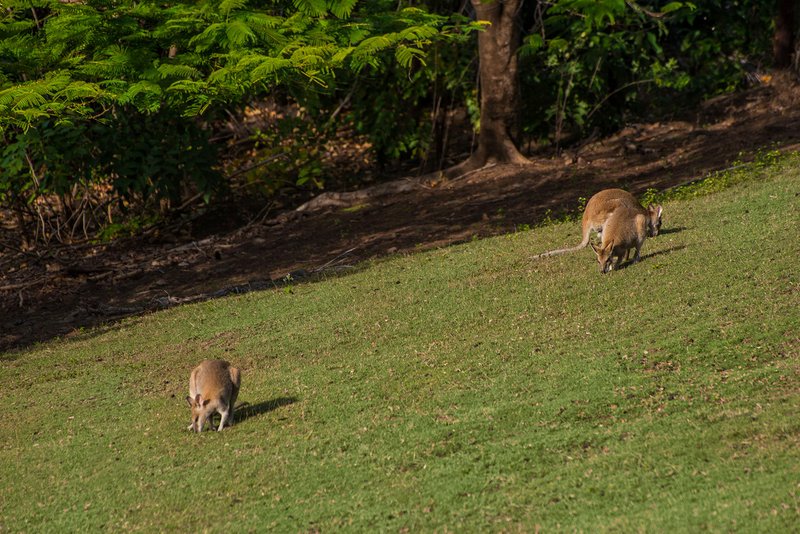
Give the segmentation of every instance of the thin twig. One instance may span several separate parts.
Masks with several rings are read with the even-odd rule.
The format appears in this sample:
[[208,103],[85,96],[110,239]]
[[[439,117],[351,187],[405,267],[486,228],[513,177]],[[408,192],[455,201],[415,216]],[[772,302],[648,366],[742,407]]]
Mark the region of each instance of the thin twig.
[[280,157],[285,157],[289,155],[284,152],[269,157],[259,162],[246,167],[227,175],[227,179],[231,179],[245,173],[264,165]]
[[358,75],[350,90],[345,97],[331,114],[322,129],[322,131],[327,132],[328,129],[338,115],[349,103],[358,85]]
[[5,286],[0,286],[0,291],[9,291],[25,289],[46,282],[51,276],[45,276],[30,282],[25,282],[7,285]]
[[604,98],[596,105],[594,107],[587,116],[586,119],[587,120],[611,97],[617,93],[626,89],[632,86],[647,83],[651,83],[655,82],[655,79],[650,79],[646,80],[640,80],[628,83],[610,93]]
[[336,262],[341,258],[349,254],[358,248],[357,247],[353,247],[341,253],[323,265],[319,267],[312,270],[311,272],[320,272],[324,270]]

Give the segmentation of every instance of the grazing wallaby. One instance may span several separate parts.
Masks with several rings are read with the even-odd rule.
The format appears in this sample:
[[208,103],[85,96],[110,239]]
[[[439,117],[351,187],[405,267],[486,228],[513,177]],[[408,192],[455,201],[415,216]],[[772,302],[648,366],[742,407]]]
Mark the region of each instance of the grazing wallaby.
[[574,247],[559,249],[547,252],[534,256],[534,259],[580,250],[589,244],[591,231],[595,231],[602,235],[605,226],[612,213],[620,207],[635,209],[646,216],[648,236],[653,237],[658,235],[662,222],[662,206],[650,204],[645,210],[632,194],[621,189],[605,189],[592,196],[588,202],[584,211],[582,221],[582,240],[580,244]]
[[218,360],[205,360],[191,372],[189,384],[189,394],[186,398],[192,412],[192,421],[188,429],[198,432],[202,431],[207,420],[211,420],[215,412],[222,416],[217,430],[221,431],[226,425],[230,426],[233,422],[234,406],[241,385],[241,374],[239,369],[231,366],[228,361]]
[[648,223],[647,216],[638,209],[626,206],[621,206],[615,210],[608,219],[602,232],[602,241],[599,247],[592,243],[591,245],[596,254],[602,274],[620,266],[622,262],[627,260],[631,249],[635,248],[633,263],[639,262],[640,250],[648,232]]

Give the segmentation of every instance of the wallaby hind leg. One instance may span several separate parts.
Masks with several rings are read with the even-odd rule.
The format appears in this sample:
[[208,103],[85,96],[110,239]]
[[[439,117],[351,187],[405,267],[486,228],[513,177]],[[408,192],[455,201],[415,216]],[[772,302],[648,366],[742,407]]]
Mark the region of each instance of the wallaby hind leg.
[[613,269],[617,271],[627,258],[628,250],[626,249],[624,250],[620,250],[618,254],[616,255],[614,264]]
[[230,407],[229,409],[221,412],[221,417],[219,425],[217,429],[217,431],[222,431],[229,417],[229,413]]
[[640,254],[641,244],[637,244],[635,253],[632,263],[637,263],[640,259]]

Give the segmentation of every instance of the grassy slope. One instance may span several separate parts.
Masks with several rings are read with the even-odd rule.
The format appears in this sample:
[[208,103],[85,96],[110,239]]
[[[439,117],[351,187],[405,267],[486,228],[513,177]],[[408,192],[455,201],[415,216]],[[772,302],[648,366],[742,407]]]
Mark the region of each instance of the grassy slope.
[[[714,195],[665,205],[666,234],[645,243],[642,263],[602,277],[589,250],[529,264],[527,256],[579,240],[577,224],[570,223],[373,264],[347,277],[165,311],[108,329],[2,356],[0,397],[7,410],[0,423],[0,530],[150,530],[297,531],[349,526],[356,530],[534,530],[538,524],[547,529],[696,531],[700,529],[784,531],[800,522],[800,276],[798,267],[800,168],[788,167]],[[250,402],[245,418],[223,433],[189,434],[186,396],[189,371],[200,359],[226,357],[244,370],[240,401]]]

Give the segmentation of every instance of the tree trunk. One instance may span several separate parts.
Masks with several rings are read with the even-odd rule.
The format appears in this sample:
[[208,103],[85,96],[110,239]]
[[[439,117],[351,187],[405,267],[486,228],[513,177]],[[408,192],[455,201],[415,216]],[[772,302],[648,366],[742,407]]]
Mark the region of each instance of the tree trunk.
[[775,22],[775,31],[773,39],[773,57],[776,67],[781,68],[786,68],[792,65],[792,57],[795,51],[795,34],[796,0],[778,0],[778,10]]
[[520,43],[520,32],[518,17],[523,0],[496,0],[492,1],[470,0],[476,12],[476,19],[491,22],[490,26],[478,34],[480,112],[480,126],[477,149],[468,160],[450,169],[447,174],[453,176],[484,166],[489,163],[509,163],[522,164],[530,162],[519,151],[514,140],[516,130],[519,101],[517,49]]

